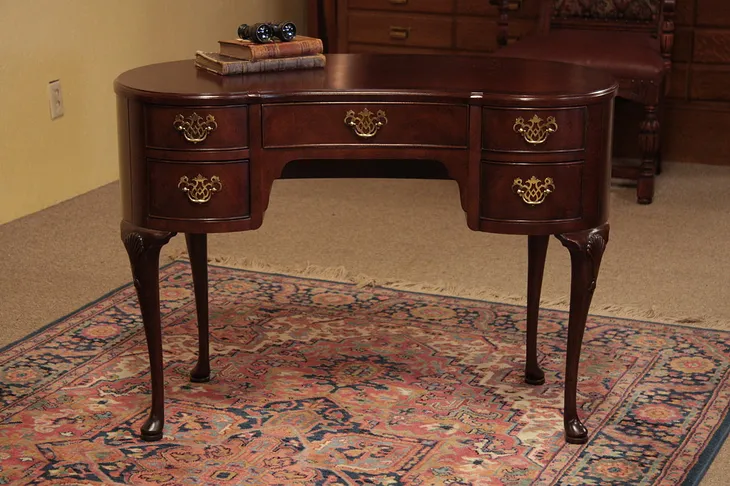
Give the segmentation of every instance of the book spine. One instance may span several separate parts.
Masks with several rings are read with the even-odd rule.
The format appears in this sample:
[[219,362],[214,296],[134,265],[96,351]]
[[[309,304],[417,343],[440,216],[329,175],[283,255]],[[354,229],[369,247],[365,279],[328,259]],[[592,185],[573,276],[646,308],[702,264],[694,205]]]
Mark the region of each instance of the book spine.
[[195,65],[208,71],[223,75],[243,74],[243,65],[244,61],[222,61],[209,53],[198,51],[195,58]]
[[326,63],[326,57],[321,54],[310,56],[271,59],[249,62],[245,62],[241,63],[242,74],[243,73],[271,72],[324,67]]
[[221,61],[211,57],[203,53],[197,53],[195,63],[196,67],[221,75],[231,75],[253,73],[284,71],[303,69],[323,68],[326,64],[326,57],[322,54],[293,58],[288,58],[272,59],[257,61]]
[[254,44],[249,46],[252,61],[280,58],[309,56],[323,53],[323,42],[319,39],[309,39],[300,41],[288,42],[278,42],[266,44]]
[[195,64],[196,68],[207,71],[208,72],[219,75],[223,75],[224,73],[219,70],[210,67],[196,59]]

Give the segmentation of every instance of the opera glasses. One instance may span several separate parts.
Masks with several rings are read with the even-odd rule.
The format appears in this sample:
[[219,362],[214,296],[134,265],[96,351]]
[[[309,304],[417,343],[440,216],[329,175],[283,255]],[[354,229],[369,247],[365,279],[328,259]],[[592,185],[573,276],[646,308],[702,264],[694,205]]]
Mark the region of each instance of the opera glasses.
[[296,26],[293,22],[282,22],[278,23],[270,22],[258,23],[252,25],[246,24],[239,25],[237,33],[239,38],[250,40],[257,43],[266,43],[276,39],[287,42],[293,40],[296,36],[297,31]]

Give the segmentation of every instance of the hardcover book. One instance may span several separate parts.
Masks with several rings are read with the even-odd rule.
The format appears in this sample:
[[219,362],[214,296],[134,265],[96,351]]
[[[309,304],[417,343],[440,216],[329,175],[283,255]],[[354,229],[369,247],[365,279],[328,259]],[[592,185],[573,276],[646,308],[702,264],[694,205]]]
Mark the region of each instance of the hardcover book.
[[322,54],[318,54],[307,56],[268,59],[264,59],[257,61],[250,61],[229,57],[216,52],[196,51],[195,62],[196,67],[221,75],[229,75],[266,72],[285,71],[303,69],[323,68],[326,64],[326,57]]
[[271,42],[259,44],[251,41],[242,39],[224,40],[219,41],[219,52],[224,55],[240,59],[254,61],[258,60],[279,58],[309,56],[323,53],[323,44],[322,39],[304,36],[296,36],[292,41],[286,42],[275,40]]

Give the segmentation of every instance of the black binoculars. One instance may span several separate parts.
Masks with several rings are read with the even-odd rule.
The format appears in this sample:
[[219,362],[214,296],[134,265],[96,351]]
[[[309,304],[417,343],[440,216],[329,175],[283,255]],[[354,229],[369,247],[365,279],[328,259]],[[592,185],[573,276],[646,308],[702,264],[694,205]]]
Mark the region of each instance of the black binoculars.
[[264,23],[257,23],[252,25],[246,24],[241,24],[238,28],[238,37],[242,39],[250,40],[257,43],[266,43],[271,41],[276,38],[286,42],[292,41],[296,36],[296,25],[292,22],[283,22],[279,23],[269,22]]

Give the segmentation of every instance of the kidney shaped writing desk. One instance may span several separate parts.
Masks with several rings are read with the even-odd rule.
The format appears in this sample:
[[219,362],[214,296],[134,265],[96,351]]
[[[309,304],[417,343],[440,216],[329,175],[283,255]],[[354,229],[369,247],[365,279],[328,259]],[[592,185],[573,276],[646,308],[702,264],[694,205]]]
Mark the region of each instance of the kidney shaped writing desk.
[[121,74],[115,81],[118,109],[120,176],[123,203],[122,238],[128,252],[143,319],[150,359],[152,396],[151,413],[141,429],[143,440],[160,440],[164,426],[164,390],[159,300],[159,252],[176,232],[185,233],[193,273],[199,333],[199,357],[190,379],[199,383],[210,379],[208,319],[207,233],[252,230],[261,226],[273,182],[291,161],[339,160],[342,167],[357,161],[410,160],[409,171],[418,173],[419,162],[438,161],[458,184],[467,224],[474,231],[528,235],[528,278],[525,382],[536,386],[545,382],[537,357],[537,326],[541,284],[549,236],[554,234],[571,253],[571,289],[564,400],[565,440],[583,444],[589,435],[577,414],[576,399],[578,367],[585,324],[604,248],[608,239],[608,197],[613,109],[616,84],[609,76],[580,66],[505,58],[329,54],[325,69],[221,77],[195,68],[192,60],[144,66]]

